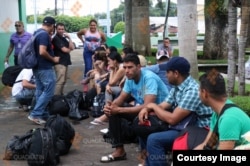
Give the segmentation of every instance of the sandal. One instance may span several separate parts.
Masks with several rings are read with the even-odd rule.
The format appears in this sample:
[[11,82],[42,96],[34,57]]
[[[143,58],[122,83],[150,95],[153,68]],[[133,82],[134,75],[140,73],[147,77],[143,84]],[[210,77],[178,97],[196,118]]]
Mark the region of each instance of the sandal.
[[105,163],[116,161],[122,160],[126,160],[127,158],[126,157],[126,153],[125,153],[121,156],[117,157],[113,157],[112,154],[110,154],[106,156],[102,156],[101,160],[100,161],[100,162]]
[[100,121],[101,120],[95,118],[94,120],[90,122],[91,124],[96,125],[102,125],[106,124],[106,122]]

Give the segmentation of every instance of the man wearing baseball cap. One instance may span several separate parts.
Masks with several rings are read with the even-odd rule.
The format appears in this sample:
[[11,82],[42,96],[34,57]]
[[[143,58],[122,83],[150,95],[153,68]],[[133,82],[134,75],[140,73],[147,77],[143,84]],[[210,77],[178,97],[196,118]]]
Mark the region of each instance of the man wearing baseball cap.
[[163,102],[158,105],[155,103],[150,103],[146,105],[146,107],[141,110],[138,116],[140,121],[147,119],[150,112],[154,112],[160,119],[166,122],[170,125],[168,130],[166,131],[155,133],[150,134],[145,142],[147,153],[147,165],[167,165],[166,159],[161,156],[166,156],[165,151],[172,151],[172,145],[174,141],[178,136],[181,130],[185,128],[187,124],[191,124],[201,128],[209,126],[210,118],[212,113],[212,109],[204,105],[201,101],[199,97],[199,85],[194,78],[191,77],[189,73],[190,71],[190,65],[188,61],[183,57],[174,57],[169,60],[166,66],[167,76],[169,83],[173,85],[173,87],[168,95]]
[[36,67],[32,68],[36,79],[36,103],[28,118],[30,120],[37,124],[41,125],[45,123],[49,115],[48,110],[46,110],[46,108],[49,102],[54,94],[56,79],[54,68],[53,69],[54,64],[59,62],[59,57],[55,57],[52,48],[51,39],[51,35],[53,34],[56,21],[53,17],[47,16],[49,17],[45,17],[43,21],[42,28],[38,29],[35,33],[39,33],[35,40],[35,48],[38,59],[38,63]]

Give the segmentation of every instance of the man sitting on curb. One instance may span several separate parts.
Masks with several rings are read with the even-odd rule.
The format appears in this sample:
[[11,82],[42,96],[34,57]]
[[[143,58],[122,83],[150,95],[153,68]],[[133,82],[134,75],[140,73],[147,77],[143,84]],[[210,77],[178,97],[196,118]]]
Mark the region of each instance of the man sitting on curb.
[[[131,128],[127,127],[128,128],[122,127],[122,121],[126,119],[128,122],[132,122],[137,115],[139,111],[143,108],[149,103],[155,102],[157,104],[163,101],[163,99],[168,95],[168,91],[163,82],[157,75],[152,72],[148,70],[141,70],[140,62],[138,56],[134,54],[128,54],[124,59],[123,66],[125,70],[126,78],[127,76],[123,89],[118,98],[117,98],[112,102],[107,102],[104,108],[104,112],[109,118],[109,130],[111,138],[112,147],[117,149],[111,154],[102,157],[100,161],[103,162],[110,162],[118,160],[122,160],[126,159],[126,153],[123,145],[126,141],[127,136],[122,134],[125,132],[130,133],[132,132]],[[122,107],[124,103],[131,95],[135,102],[133,107]]]
[[[153,111],[161,120],[166,122],[170,125],[167,131],[153,133],[149,135],[146,143],[145,141],[146,150],[148,154],[147,159],[147,165],[159,165],[166,166],[167,162],[166,157],[161,157],[166,155],[166,151],[172,151],[172,146],[174,141],[177,137],[181,130],[185,128],[187,124],[192,123],[196,126],[201,127],[205,127],[209,126],[210,118],[212,113],[212,109],[202,104],[198,94],[199,90],[199,84],[189,75],[190,69],[190,64],[185,58],[181,57],[173,57],[167,64],[166,72],[169,83],[173,85],[173,87],[168,95],[163,102],[158,105],[155,103],[150,103],[146,105],[146,107],[141,110],[139,114],[139,119],[141,123],[146,119],[148,119],[148,114]],[[197,117],[197,120],[193,121],[193,117]],[[174,110],[172,111],[166,111],[168,110]]]

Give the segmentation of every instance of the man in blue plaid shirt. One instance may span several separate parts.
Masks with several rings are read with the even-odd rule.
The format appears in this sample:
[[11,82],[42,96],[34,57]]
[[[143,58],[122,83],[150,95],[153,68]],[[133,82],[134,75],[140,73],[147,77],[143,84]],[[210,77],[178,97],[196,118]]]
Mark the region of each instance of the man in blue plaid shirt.
[[166,166],[167,164],[166,157],[166,151],[171,151],[172,149],[173,142],[180,132],[183,129],[190,123],[199,127],[209,127],[210,118],[212,113],[212,108],[203,105],[199,97],[199,86],[198,82],[191,77],[189,73],[190,69],[190,64],[185,58],[181,57],[172,57],[168,63],[166,68],[167,72],[166,76],[167,76],[169,83],[173,85],[173,87],[168,95],[162,103],[158,105],[155,103],[150,103],[144,108],[140,112],[138,116],[140,121],[143,122],[143,120],[147,119],[149,113],[153,112],[162,120],[169,124],[169,130],[161,132],[153,133],[148,136],[146,145],[146,150],[148,154],[146,161],[148,165],[159,165]]

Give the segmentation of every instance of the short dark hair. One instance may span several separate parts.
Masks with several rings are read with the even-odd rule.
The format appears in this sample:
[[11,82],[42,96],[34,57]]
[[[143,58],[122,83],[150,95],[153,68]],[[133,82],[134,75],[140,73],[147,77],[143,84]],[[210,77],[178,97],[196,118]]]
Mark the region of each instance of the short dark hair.
[[135,65],[139,65],[140,63],[139,57],[134,53],[130,53],[128,54],[124,57],[123,62],[131,62],[135,64]]
[[117,52],[118,51],[116,47],[114,46],[110,46],[108,47],[111,53],[112,52]]
[[126,55],[130,53],[133,53],[134,52],[132,48],[130,47],[126,47],[122,49],[122,50]]
[[56,24],[56,28],[58,28],[58,26],[63,26],[64,27],[66,26],[62,23],[60,22]]
[[115,60],[119,63],[122,63],[123,61],[120,54],[118,52],[114,51],[110,52],[110,54],[108,56],[110,59]]
[[225,97],[227,96],[226,92],[226,88],[225,81],[223,77],[216,69],[213,69],[200,76],[199,80],[200,82],[200,89],[204,89],[208,91],[212,96],[213,98],[220,99],[221,97]]

